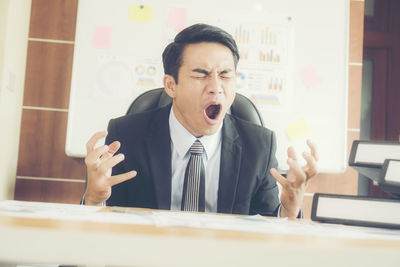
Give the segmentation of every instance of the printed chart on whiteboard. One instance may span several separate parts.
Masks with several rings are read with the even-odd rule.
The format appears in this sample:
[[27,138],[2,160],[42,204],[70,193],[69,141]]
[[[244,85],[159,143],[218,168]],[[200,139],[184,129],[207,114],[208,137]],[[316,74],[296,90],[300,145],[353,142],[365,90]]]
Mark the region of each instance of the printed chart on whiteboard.
[[281,24],[266,24],[264,20],[257,23],[242,23],[236,26],[232,33],[238,46],[240,55],[240,61],[237,74],[237,90],[250,98],[258,107],[262,107],[270,109],[284,109],[290,102],[291,79],[290,64],[293,60],[291,56],[290,46],[289,46],[292,34],[291,17],[286,17]]

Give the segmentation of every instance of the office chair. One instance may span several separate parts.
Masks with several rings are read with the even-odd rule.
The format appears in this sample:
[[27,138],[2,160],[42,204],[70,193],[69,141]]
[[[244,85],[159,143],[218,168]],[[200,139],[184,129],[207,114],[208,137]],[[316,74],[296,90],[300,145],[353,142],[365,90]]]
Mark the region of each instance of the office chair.
[[[165,106],[171,103],[172,99],[165,93],[164,88],[157,88],[145,92],[140,95],[135,99],[127,110],[126,115],[134,114]],[[242,119],[264,127],[264,122],[259,112],[253,102],[242,94],[236,93],[236,96],[232,105],[230,109],[229,113],[237,117]]]

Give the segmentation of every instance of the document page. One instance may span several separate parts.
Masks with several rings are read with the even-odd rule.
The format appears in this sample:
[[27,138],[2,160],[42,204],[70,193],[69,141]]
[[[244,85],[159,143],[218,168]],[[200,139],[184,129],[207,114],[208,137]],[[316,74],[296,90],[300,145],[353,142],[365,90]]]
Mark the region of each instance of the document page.
[[204,213],[197,213],[173,211],[155,210],[147,210],[117,207],[111,207],[111,211],[105,211],[105,207],[98,207],[79,205],[15,201],[0,201],[0,216],[57,219],[102,222],[124,224],[152,225],[156,227],[186,227],[190,228],[222,230],[278,234],[320,236],[338,238],[400,240],[400,230],[395,230],[376,228],[351,226],[335,224],[325,224],[308,220],[290,220],[286,218],[280,218],[266,217],[258,215],[250,216]]

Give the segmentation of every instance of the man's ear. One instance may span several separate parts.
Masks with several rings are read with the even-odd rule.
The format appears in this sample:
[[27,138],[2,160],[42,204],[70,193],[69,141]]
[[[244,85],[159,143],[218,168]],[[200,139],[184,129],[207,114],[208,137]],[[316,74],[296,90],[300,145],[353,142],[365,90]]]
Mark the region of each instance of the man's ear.
[[167,94],[173,99],[175,98],[176,92],[176,83],[174,77],[170,75],[166,74],[163,79],[164,89]]

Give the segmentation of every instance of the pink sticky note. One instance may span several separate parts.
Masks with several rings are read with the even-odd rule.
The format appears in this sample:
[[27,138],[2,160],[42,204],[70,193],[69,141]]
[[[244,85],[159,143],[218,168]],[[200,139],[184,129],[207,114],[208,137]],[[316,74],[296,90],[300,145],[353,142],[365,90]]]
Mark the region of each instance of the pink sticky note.
[[93,47],[97,49],[110,49],[111,47],[112,32],[112,28],[107,26],[97,26],[94,31],[93,43]]
[[308,65],[308,66],[303,68],[299,73],[303,80],[307,88],[311,89],[321,84],[323,81],[321,77],[318,73],[317,71],[312,65]]
[[168,27],[173,29],[177,31],[180,31],[186,27],[187,13],[187,9],[185,8],[172,7],[170,10],[169,14],[168,23]]

